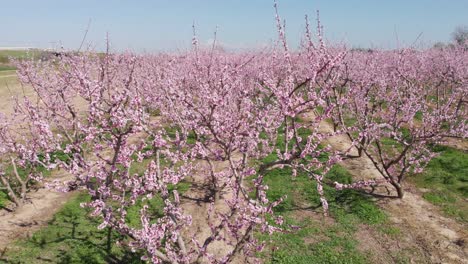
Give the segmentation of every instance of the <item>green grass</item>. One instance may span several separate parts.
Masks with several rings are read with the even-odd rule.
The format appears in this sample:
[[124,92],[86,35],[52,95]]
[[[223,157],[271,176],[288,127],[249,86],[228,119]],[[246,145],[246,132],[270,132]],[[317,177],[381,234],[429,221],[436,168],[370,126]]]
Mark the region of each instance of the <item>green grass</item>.
[[[110,263],[145,263],[140,260],[141,253],[132,253],[129,248],[119,246],[114,242],[124,239],[117,233],[112,231],[110,252],[107,247],[109,229],[98,230],[97,226],[101,223],[99,219],[95,218],[89,216],[90,210],[81,208],[80,203],[90,201],[90,195],[83,193],[79,193],[64,205],[64,206],[45,227],[36,232],[29,238],[20,240],[10,247],[4,256],[0,258],[0,262],[23,264],[46,263],[80,263],[87,264]],[[139,211],[144,203],[140,201],[134,206],[128,209],[127,222],[131,227],[139,227],[141,223]],[[145,201],[149,206],[149,211],[155,216],[162,215],[163,211],[163,204],[161,200],[156,197]],[[170,190],[177,189],[181,194],[188,189],[188,183],[181,183],[176,186],[170,186]]]
[[4,191],[0,191],[0,208],[3,208],[9,203],[9,199],[7,193]]
[[366,256],[356,250],[357,242],[350,236],[346,236],[346,231],[338,225],[325,228],[319,221],[307,220],[300,222],[295,221],[290,218],[286,218],[286,224],[300,225],[301,229],[295,232],[286,233],[279,235],[274,235],[268,238],[270,245],[274,245],[275,250],[270,252],[266,263],[330,263],[366,263]]
[[[80,203],[90,201],[90,196],[84,193],[80,193],[67,202],[64,206],[45,227],[36,232],[29,238],[17,241],[5,254],[0,256],[0,262],[24,264],[47,263],[81,263],[85,264],[110,263],[144,263],[140,260],[142,252],[132,253],[129,248],[119,246],[114,242],[124,239],[118,233],[112,232],[111,246],[109,251],[107,247],[109,229],[98,230],[97,226],[101,223],[100,219],[94,218],[89,216],[90,210],[81,208]],[[138,227],[141,225],[139,212],[144,204],[148,204],[150,214],[156,217],[163,214],[163,201],[156,196],[151,199],[147,199],[143,202],[139,201],[127,210],[126,222],[133,227]],[[191,185],[185,181],[175,185],[168,186],[169,192],[176,189],[182,195]],[[143,164],[131,168],[132,173],[142,173],[143,169],[147,162]]]
[[[367,225],[375,228],[383,233],[398,235],[399,230],[388,223],[386,214],[378,208],[371,199],[354,190],[337,191],[332,188],[326,186],[325,190],[330,207],[330,214],[333,221],[329,225],[321,215],[322,211],[318,194],[316,190],[316,184],[305,175],[299,175],[291,181],[291,172],[289,168],[271,170],[265,177],[265,183],[270,187],[266,195],[272,200],[277,199],[286,195],[285,201],[275,208],[275,212],[283,216],[286,220],[286,226],[293,225],[302,227],[297,231],[278,233],[271,236],[259,236],[267,242],[267,251],[261,255],[268,263],[368,263],[368,252],[360,252],[357,248],[359,242],[353,237],[358,225]],[[326,176],[330,181],[351,182],[351,176],[346,170],[339,166],[335,166]],[[301,221],[295,220],[300,213],[305,211],[309,211],[315,218],[307,218]]]
[[[6,70],[0,71],[0,77],[5,76],[13,75],[17,73],[16,72],[13,68],[12,70]],[[0,65],[1,68],[3,66],[1,65]]]
[[410,177],[412,182],[418,187],[430,190],[422,195],[426,200],[440,207],[446,215],[462,222],[468,222],[468,204],[465,202],[468,197],[468,153],[450,147],[442,146],[435,146],[433,150],[440,154],[430,162],[423,173]]
[[89,201],[90,197],[86,194],[81,193],[66,203],[64,207],[60,210],[48,224],[48,226],[36,232],[28,239],[24,239],[19,241],[12,246],[2,259],[8,263],[23,263],[27,264],[32,263],[109,263],[110,261],[121,260],[121,263],[141,263],[137,254],[132,254],[127,250],[123,250],[115,244],[115,238],[120,238],[114,231],[112,235],[113,238],[110,251],[107,251],[107,239],[108,229],[99,230],[95,227],[100,223],[95,219],[88,217],[89,211],[80,208],[80,203]]

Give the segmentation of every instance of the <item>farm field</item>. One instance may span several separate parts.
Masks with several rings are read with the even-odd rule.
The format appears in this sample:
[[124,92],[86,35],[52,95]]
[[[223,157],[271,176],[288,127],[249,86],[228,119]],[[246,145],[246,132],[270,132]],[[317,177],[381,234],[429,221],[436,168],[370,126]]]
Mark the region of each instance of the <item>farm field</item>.
[[4,75],[8,72],[15,70],[15,68],[13,64],[12,65],[12,60],[16,59],[31,58],[35,59],[39,59],[43,51],[39,50],[31,49],[33,50],[17,50],[11,49],[3,50],[5,49],[0,49],[0,71],[1,75],[0,76]]
[[[193,22],[193,35],[189,47],[168,52],[135,52],[116,48],[107,34],[105,48],[87,42],[91,27],[91,18],[77,49],[0,49],[0,263],[210,263],[360,263],[468,263],[468,29],[460,27],[454,31],[451,42],[418,47],[414,44],[392,48],[352,48],[326,39],[320,17],[314,23],[306,16],[299,41],[292,42],[276,0],[274,6],[274,40],[260,48],[236,49],[218,39],[218,32],[205,44],[204,36]],[[295,6],[291,3],[285,10],[290,13]]]

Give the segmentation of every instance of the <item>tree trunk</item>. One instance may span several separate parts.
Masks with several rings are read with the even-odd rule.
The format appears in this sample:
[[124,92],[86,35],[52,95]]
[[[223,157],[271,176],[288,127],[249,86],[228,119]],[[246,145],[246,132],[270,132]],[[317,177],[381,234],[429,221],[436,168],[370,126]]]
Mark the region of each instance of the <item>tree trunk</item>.
[[404,192],[401,185],[397,182],[395,182],[391,181],[392,186],[394,186],[394,187],[397,192],[397,197],[401,199],[402,197],[403,199],[404,193]]
[[0,179],[3,185],[6,187],[9,198],[17,207],[21,207],[23,203],[21,199],[16,194],[11,187],[10,184],[4,175],[0,175]]
[[109,257],[110,257],[111,253],[112,245],[112,227],[108,227],[107,239],[106,244],[106,251]]
[[[14,158],[11,158],[11,162],[13,169],[14,174],[18,182],[20,183],[21,187],[20,200],[22,205],[25,202],[27,190],[27,183],[28,179],[27,178],[23,180],[19,174],[18,171],[16,164],[16,162]],[[29,176],[28,177],[29,179]]]

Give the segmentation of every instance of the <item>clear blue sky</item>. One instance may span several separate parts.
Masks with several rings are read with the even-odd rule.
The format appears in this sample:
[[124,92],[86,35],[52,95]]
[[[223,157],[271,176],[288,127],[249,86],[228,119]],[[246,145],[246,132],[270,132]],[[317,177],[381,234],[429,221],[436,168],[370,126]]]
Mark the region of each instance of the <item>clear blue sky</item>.
[[[135,1],[85,0],[68,1],[62,0],[0,0],[1,17],[0,38],[0,46],[30,46],[46,48],[56,45],[60,41],[67,49],[75,49],[79,46],[89,20],[91,24],[87,40],[93,42],[97,50],[104,47],[106,33],[108,31],[114,50],[150,51],[184,49],[190,45],[192,33],[191,24],[195,21],[199,37],[201,43],[208,43],[216,26],[219,26],[218,39],[226,46],[232,48],[246,48],[262,46],[276,38],[273,4],[273,0],[240,0],[236,1],[218,0],[172,0]],[[304,29],[304,15],[308,13],[313,22],[316,16],[315,11],[319,9],[327,40],[335,42],[345,42],[350,47],[371,47],[392,48],[397,45],[397,36],[400,43],[410,45],[422,31],[421,41],[427,45],[438,41],[449,42],[451,33],[457,25],[468,25],[468,0],[395,0],[391,1],[351,0],[279,0],[280,14],[287,24],[287,35],[292,47],[296,46]]]

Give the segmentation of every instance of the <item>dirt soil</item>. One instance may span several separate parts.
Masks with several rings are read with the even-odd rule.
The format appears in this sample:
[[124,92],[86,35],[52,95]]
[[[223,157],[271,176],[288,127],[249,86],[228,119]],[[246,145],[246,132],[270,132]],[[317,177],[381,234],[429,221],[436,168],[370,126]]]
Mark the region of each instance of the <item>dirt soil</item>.
[[[405,194],[403,199],[384,198],[377,201],[378,205],[389,215],[390,221],[400,229],[401,233],[396,241],[379,233],[372,232],[364,227],[360,229],[357,235],[363,249],[368,249],[375,254],[375,261],[382,263],[394,263],[398,261],[394,256],[396,251],[406,251],[406,255],[410,256],[411,263],[468,263],[468,230],[466,225],[442,215],[439,209],[422,198],[422,191],[408,183],[405,183]],[[345,160],[341,164],[353,175],[356,180],[377,179],[381,178],[380,174],[368,158],[363,158]],[[345,150],[349,148],[351,141],[346,137],[342,135],[331,138],[327,141],[334,149]],[[389,195],[395,195],[392,186],[382,186],[376,190],[376,194]],[[329,132],[333,130],[331,125],[323,123],[320,129]],[[305,116],[306,119],[313,116]]]
[[[4,251],[9,243],[17,239],[31,236],[35,231],[46,225],[52,219],[54,214],[66,203],[73,193],[62,193],[41,187],[28,193],[28,199],[25,205],[11,213],[6,210],[0,210],[0,251]],[[62,172],[54,172],[53,176],[48,179],[52,180],[70,180],[70,176]]]
[[24,91],[22,87],[19,83],[15,75],[0,75],[0,112],[6,115],[11,114],[13,111],[14,100],[13,96],[24,94],[28,96],[32,95],[32,90],[25,88]]
[[[192,216],[192,226],[187,230],[188,234],[184,237],[194,237],[202,244],[210,235],[210,228],[208,224],[208,215],[210,203],[209,201],[211,198],[209,180],[206,175],[210,175],[208,172],[209,166],[206,162],[200,161],[198,165],[198,170],[191,176],[191,188],[186,192],[184,194],[181,200],[182,207],[185,213]],[[221,257],[233,250],[233,246],[228,245],[225,241],[213,241],[208,247],[208,252],[214,256]],[[222,191],[219,199],[214,201],[214,212],[228,212],[229,208],[224,200],[232,197],[233,193],[229,191]],[[229,168],[229,163],[225,161],[223,162],[214,162],[213,164],[216,172],[222,171]],[[238,264],[245,263],[251,263],[252,260],[240,254],[230,263]],[[242,159],[240,155],[235,153],[233,159],[236,160]],[[203,259],[201,263],[209,263],[208,259]]]

